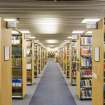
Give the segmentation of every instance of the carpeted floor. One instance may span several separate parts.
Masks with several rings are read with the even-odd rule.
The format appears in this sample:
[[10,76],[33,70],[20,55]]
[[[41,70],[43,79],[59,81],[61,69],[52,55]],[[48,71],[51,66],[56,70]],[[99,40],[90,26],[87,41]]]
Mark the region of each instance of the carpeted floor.
[[29,105],[76,105],[76,104],[73,97],[68,88],[66,82],[61,73],[57,64],[52,60],[51,59],[48,63],[48,66],[47,66],[43,76],[38,86],[36,91],[31,100]]

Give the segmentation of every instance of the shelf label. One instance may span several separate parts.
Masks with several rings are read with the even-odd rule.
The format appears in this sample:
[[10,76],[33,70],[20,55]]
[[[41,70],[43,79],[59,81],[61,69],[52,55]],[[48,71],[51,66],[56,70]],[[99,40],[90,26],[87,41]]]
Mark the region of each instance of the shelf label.
[[97,77],[96,73],[92,72],[92,77],[96,79],[97,79]]

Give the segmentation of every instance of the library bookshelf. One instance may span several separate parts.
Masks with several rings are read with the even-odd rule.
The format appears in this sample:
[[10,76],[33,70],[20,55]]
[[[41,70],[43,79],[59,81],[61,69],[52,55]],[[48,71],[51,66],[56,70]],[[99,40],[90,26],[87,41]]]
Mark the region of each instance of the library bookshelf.
[[71,55],[70,50],[71,52],[70,47],[70,42],[66,44],[67,48],[67,56],[66,54],[67,58],[67,60],[66,67],[67,65],[66,70],[66,74],[67,78],[70,78],[70,67],[71,69],[70,65],[71,67],[70,63],[70,59]]
[[26,47],[26,42],[24,38],[24,34],[23,34],[18,31],[16,31],[18,32],[14,34],[13,32],[12,37],[12,97],[15,98],[24,98],[24,97],[26,94],[26,86],[27,82],[26,77],[26,49],[25,51]]
[[70,74],[71,74],[70,82],[72,86],[76,86],[76,74],[78,62],[77,59],[77,40],[79,39],[75,38],[77,39],[72,39],[71,44],[71,70]]
[[35,41],[34,43],[34,77],[37,78],[38,72],[38,45]]
[[48,57],[48,53],[47,50],[40,42],[34,41],[34,77],[35,77],[39,76],[37,75],[40,74],[44,67],[47,62]]
[[77,41],[78,47],[78,54],[79,56],[77,57],[80,63],[79,65],[79,69],[77,71],[77,94],[81,100],[87,100],[92,99],[92,35],[84,33],[85,34],[80,35],[78,42]]
[[11,29],[7,29],[6,26],[6,22],[3,21],[3,18],[0,18],[0,59],[1,57],[0,64],[0,105],[12,105],[12,90],[11,92],[12,88],[12,82],[11,84],[12,78],[12,74],[11,76],[12,72],[11,67],[12,66],[11,51],[11,36],[12,32]]
[[26,39],[26,46],[27,44],[26,49],[27,52],[26,53],[27,62],[26,66],[27,74],[27,85],[32,85],[34,81],[34,40],[32,39]]

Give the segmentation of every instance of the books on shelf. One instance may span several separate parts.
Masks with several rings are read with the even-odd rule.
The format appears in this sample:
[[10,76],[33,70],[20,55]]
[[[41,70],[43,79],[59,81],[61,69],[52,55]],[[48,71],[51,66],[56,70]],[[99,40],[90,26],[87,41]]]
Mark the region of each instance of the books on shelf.
[[92,38],[90,37],[81,37],[81,45],[91,45],[92,43]]
[[22,85],[22,79],[13,79],[12,82],[12,86],[15,87],[21,87]]
[[80,82],[81,89],[83,87],[88,88],[89,86],[89,89],[92,85],[92,79],[82,79]]
[[84,78],[92,78],[92,70],[90,69],[86,70],[81,71],[81,77]]
[[81,66],[84,67],[88,67],[92,66],[92,60],[91,56],[87,57],[89,58],[81,57]]
[[80,98],[83,99],[91,99],[92,97],[92,49],[91,44],[92,46],[92,35],[87,35],[89,36],[84,35],[80,37]]
[[80,49],[81,52],[80,52],[82,56],[90,56],[92,52],[92,48],[88,47],[81,47],[81,51]]
[[92,97],[92,90],[88,88],[82,88],[81,91],[81,99],[91,99]]

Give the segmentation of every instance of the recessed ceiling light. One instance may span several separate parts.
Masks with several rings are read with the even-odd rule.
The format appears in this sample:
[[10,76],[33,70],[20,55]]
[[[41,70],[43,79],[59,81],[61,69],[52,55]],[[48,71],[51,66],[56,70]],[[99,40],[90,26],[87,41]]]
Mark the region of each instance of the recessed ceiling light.
[[21,33],[26,34],[30,34],[30,31],[28,30],[20,30]]
[[30,37],[28,38],[30,39],[35,39],[37,37],[32,36]]
[[58,43],[58,40],[50,39],[51,40],[46,40],[47,43]]
[[4,21],[17,21],[17,19],[15,18],[5,18]]
[[40,18],[36,20],[36,24],[39,31],[39,33],[48,34],[56,34],[58,32],[58,28],[59,22],[57,18]]
[[71,39],[73,38],[70,36],[66,38]]
[[95,23],[99,21],[101,19],[97,18],[93,18],[95,19],[83,19],[81,23],[87,23],[94,22],[92,23],[96,22]]
[[17,34],[15,35],[19,34],[19,32],[14,30],[13,29],[12,34]]
[[81,30],[75,30],[71,32],[73,33],[71,34],[81,34],[85,31]]
[[86,34],[92,34],[92,31],[87,31]]

